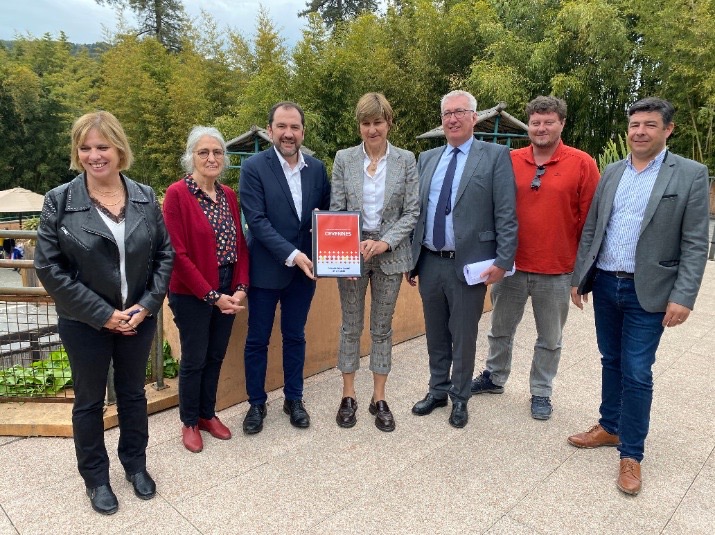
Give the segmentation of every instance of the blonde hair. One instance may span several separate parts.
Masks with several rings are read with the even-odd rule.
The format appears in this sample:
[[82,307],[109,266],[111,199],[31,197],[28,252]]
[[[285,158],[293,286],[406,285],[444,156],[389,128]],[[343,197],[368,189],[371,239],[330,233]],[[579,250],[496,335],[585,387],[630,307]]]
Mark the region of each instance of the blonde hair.
[[387,123],[390,128],[393,123],[393,111],[390,104],[383,94],[374,92],[370,92],[363,95],[359,100],[356,106],[355,114],[358,124],[362,123],[365,120],[369,120],[379,118],[383,118]]
[[99,111],[83,115],[74,122],[71,133],[72,144],[70,169],[80,171],[84,169],[79,159],[78,151],[80,146],[84,143],[89,132],[94,129],[119,152],[119,171],[128,169],[133,161],[133,155],[125,133],[117,118],[112,114],[106,111]]

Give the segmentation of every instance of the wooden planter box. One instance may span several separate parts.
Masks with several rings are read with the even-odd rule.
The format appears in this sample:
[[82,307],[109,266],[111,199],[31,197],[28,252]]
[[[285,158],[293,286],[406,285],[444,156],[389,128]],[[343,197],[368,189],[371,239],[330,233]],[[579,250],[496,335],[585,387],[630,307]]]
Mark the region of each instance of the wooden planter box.
[[[320,279],[318,283],[306,327],[306,361],[304,373],[307,377],[336,366],[341,320],[340,303],[336,279]],[[236,319],[219,382],[216,409],[220,410],[246,400],[243,353],[247,328],[247,313],[242,313]],[[403,281],[393,321],[393,343],[396,344],[424,334],[424,322],[421,299],[417,288]],[[266,392],[283,386],[281,333],[280,328],[280,309],[276,316],[269,347]],[[164,335],[172,347],[172,354],[180,359],[180,347],[178,333],[170,310],[165,303],[164,320]],[[369,323],[369,311],[370,296],[368,290],[366,312],[366,325],[361,342],[361,355],[369,354],[370,346]],[[491,310],[490,297],[487,293],[484,312]]]

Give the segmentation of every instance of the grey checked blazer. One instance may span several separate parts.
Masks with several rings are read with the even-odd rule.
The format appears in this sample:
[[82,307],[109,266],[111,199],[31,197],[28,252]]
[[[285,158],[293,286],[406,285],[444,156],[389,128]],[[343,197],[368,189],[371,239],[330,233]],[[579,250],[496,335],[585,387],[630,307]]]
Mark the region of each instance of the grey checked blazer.
[[[707,168],[703,165],[669,152],[659,171],[643,216],[636,251],[634,281],[639,304],[648,312],[664,312],[669,301],[692,309],[702,280],[708,251],[708,212],[709,192]],[[597,260],[611,213],[617,189],[626,166],[626,161],[622,160],[608,166],[604,171],[593,199],[581,238],[572,283],[580,294],[590,293]]]
[[[392,250],[376,257],[383,272],[388,275],[409,271],[412,263],[410,244],[410,237],[419,215],[418,178],[414,153],[389,145],[389,153],[387,157],[384,201],[379,239],[389,244]],[[332,173],[330,211],[363,211],[364,151],[361,145],[338,151],[335,156]]]

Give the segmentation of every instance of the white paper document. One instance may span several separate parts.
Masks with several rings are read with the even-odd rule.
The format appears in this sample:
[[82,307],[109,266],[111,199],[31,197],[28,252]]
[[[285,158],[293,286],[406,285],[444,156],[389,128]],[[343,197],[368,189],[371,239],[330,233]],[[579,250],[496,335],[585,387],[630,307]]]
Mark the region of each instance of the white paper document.
[[[464,266],[464,275],[468,285],[473,285],[483,283],[486,279],[486,277],[480,277],[480,274],[493,265],[496,259],[491,259],[469,264]],[[515,267],[513,265],[511,270],[505,273],[505,277],[508,276],[513,275],[515,271]]]

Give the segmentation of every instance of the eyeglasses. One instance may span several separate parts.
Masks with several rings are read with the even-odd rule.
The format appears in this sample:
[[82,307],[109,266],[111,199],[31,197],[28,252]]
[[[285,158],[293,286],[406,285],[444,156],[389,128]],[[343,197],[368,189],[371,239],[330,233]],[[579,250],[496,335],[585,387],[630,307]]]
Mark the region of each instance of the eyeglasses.
[[207,149],[201,149],[195,153],[200,159],[205,160],[208,158],[210,154],[214,154],[213,155],[215,159],[221,159],[224,155],[224,151],[220,149],[215,149],[211,151]]
[[545,173],[546,169],[544,165],[538,165],[536,171],[536,173],[531,183],[531,190],[538,191],[541,185],[541,178]]
[[474,110],[458,109],[454,111],[449,111],[441,113],[440,116],[442,120],[446,120],[452,117],[453,114],[456,119],[460,119],[464,118],[465,114],[474,112]]

